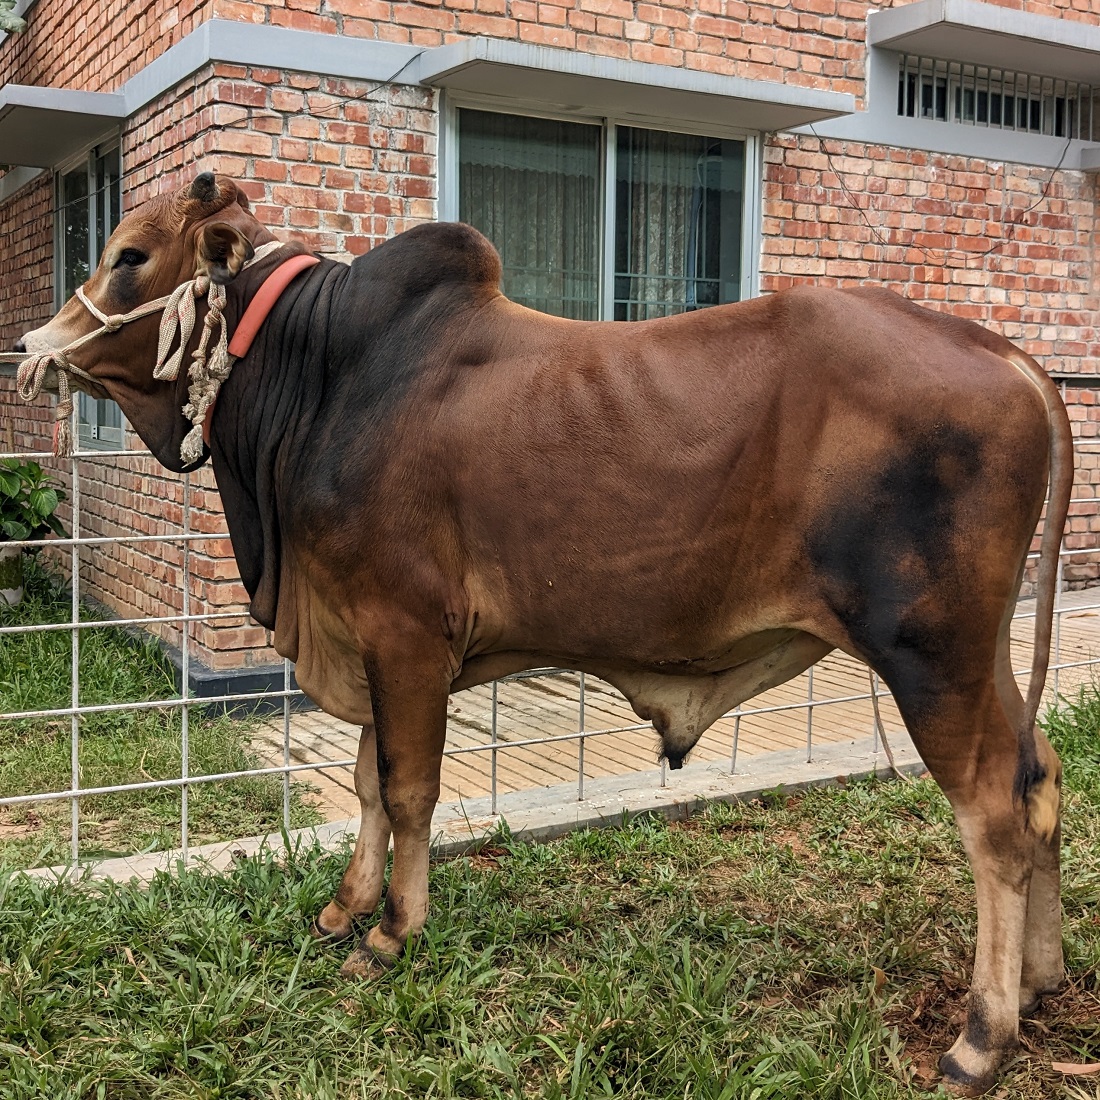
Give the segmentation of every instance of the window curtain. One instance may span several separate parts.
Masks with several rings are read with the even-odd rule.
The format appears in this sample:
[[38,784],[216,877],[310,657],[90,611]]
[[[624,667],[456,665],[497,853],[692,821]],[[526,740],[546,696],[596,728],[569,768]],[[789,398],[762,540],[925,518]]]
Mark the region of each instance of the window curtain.
[[601,131],[596,126],[462,109],[459,113],[459,218],[483,232],[499,250],[503,265],[503,290],[508,297],[529,307],[560,316],[595,320],[599,314],[599,196]]
[[739,295],[741,202],[743,171],[743,144],[739,142],[621,126],[617,129],[615,259],[615,319],[638,320],[668,315],[737,299]]

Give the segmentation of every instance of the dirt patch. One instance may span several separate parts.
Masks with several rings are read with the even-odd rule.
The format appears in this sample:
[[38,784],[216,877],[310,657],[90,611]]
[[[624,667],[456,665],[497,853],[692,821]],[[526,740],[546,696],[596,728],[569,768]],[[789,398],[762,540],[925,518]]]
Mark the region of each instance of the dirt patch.
[[[1082,1026],[1095,1025],[1100,1016],[1100,996],[1085,989],[1090,981],[1087,975],[1072,981],[1058,996],[1047,998],[1035,1017],[1021,1021],[1019,1052],[1006,1068],[1004,1084],[993,1091],[992,1096],[1025,1100],[1063,1095],[1066,1078],[1051,1069],[1052,1060],[1078,1060],[1058,1038],[1058,1034]],[[884,1022],[898,1031],[916,1084],[931,1088],[940,1080],[938,1060],[953,1044],[965,1022],[970,978],[945,973],[939,980],[912,987],[900,1004],[884,1013]]]
[[495,871],[500,869],[502,861],[510,855],[507,849],[489,844],[482,847],[467,857],[468,862],[471,868],[482,871]]
[[0,818],[0,842],[15,840],[31,836],[40,831],[44,824],[42,818],[32,811],[27,810],[21,815],[22,821],[12,821],[10,817]]
[[709,864],[702,870],[697,891],[700,903],[706,908],[728,907],[739,913],[747,920],[759,923],[774,924],[779,915],[778,907],[746,889],[746,868],[742,860],[729,860]]
[[939,980],[919,986],[912,984],[901,1004],[885,1013],[883,1022],[897,1030],[918,1082],[929,1087],[939,1079],[938,1059],[950,1047],[965,1019],[968,987],[964,979],[945,973]]

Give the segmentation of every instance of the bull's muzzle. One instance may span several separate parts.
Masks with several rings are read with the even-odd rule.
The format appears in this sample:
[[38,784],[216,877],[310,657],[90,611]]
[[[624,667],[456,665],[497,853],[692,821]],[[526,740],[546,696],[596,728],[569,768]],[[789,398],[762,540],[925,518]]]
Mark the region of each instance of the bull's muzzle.
[[[57,345],[40,335],[41,330],[32,330],[16,341],[14,347],[15,355],[2,357],[4,360],[18,364],[27,357],[58,350]],[[57,373],[53,366],[48,366],[41,376],[38,390],[55,395],[59,393],[59,387]]]

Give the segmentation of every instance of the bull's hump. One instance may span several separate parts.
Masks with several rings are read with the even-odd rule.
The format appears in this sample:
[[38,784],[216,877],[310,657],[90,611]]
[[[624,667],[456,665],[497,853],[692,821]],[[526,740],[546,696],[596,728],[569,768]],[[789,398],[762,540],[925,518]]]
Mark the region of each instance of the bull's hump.
[[466,287],[490,297],[498,293],[502,271],[499,255],[488,239],[470,225],[443,222],[423,224],[398,235],[355,261],[356,274],[373,280],[379,279],[392,288],[411,295],[422,295],[439,286],[450,284]]

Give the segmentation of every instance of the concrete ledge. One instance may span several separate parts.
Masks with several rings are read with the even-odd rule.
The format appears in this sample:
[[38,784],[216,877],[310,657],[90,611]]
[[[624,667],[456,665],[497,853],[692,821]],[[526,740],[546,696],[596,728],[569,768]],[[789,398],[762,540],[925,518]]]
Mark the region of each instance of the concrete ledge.
[[[0,178],[0,204],[5,202],[23,188],[43,175],[44,169],[29,167],[13,167]],[[16,364],[10,364],[12,377],[16,371]],[[8,374],[2,369],[9,364],[0,364],[0,373]]]
[[115,93],[89,92],[60,88],[16,85],[9,83],[0,88],[0,159],[14,166],[32,168],[50,168],[80,148],[116,131],[126,116],[124,96]]
[[682,119],[703,125],[734,126],[775,132],[815,121],[851,114],[856,109],[853,95],[783,83],[715,74],[665,65],[625,60],[579,51],[478,36],[423,51],[412,70],[420,83],[496,99],[508,107],[520,100],[598,117]]
[[1085,21],[1035,14],[979,0],[918,0],[905,6],[870,11],[867,23],[868,45],[907,53],[1055,77],[1093,84],[1100,78],[1100,28]]
[[[675,821],[692,816],[710,802],[748,801],[778,789],[789,792],[872,776],[887,778],[892,774],[884,751],[874,752],[871,737],[814,748],[813,762],[807,763],[803,749],[747,757],[734,775],[725,763],[688,764],[678,772],[670,772],[662,788],[660,769],[585,781],[585,800],[577,800],[575,783],[557,785],[500,796],[495,816],[488,796],[438,806],[433,819],[433,853],[436,858],[454,857],[474,849],[506,824],[514,838],[532,843],[548,841],[575,830],[619,825],[627,817],[653,813]],[[325,849],[334,849],[354,838],[358,823],[356,819],[293,831],[285,838],[278,833],[192,848],[187,855],[187,865],[205,870],[222,871],[238,859],[267,851],[279,856],[290,842],[291,849],[319,842]],[[42,879],[150,881],[156,874],[184,869],[184,852],[175,850],[106,860],[92,864],[35,869],[23,873]],[[924,767],[906,734],[896,731],[888,734],[900,772],[918,775]]]

